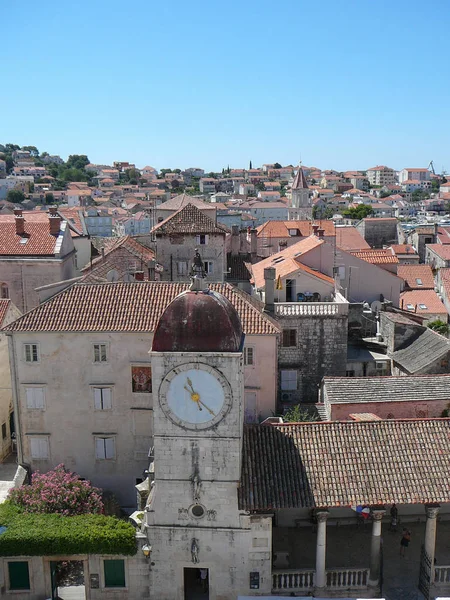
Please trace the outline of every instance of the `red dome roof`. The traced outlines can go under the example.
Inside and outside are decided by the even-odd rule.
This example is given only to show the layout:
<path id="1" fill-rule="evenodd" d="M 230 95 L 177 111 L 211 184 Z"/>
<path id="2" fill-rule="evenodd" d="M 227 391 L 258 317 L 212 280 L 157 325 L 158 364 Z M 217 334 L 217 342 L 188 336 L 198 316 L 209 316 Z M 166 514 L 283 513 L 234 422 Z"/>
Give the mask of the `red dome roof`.
<path id="1" fill-rule="evenodd" d="M 234 307 L 222 294 L 209 290 L 202 291 L 186 291 L 180 294 L 167 306 L 158 323 L 153 339 L 152 350 L 162 352 L 240 352 L 242 347 L 243 334 L 240 319 Z"/>

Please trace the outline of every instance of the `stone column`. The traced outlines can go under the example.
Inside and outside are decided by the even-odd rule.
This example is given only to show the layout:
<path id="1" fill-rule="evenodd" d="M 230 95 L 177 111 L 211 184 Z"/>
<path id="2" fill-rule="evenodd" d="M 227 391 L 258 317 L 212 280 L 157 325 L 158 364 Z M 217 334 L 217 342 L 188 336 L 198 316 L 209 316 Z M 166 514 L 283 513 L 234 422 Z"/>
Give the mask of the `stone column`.
<path id="1" fill-rule="evenodd" d="M 370 571 L 368 585 L 372 587 L 376 587 L 379 585 L 380 573 L 380 561 L 381 539 L 381 529 L 382 519 L 386 511 L 384 508 L 378 508 L 372 510 L 373 523 L 372 530 L 371 546 L 370 565 Z"/>
<path id="2" fill-rule="evenodd" d="M 425 542 L 424 543 L 425 550 L 430 558 L 431 563 L 430 584 L 434 584 L 435 572 L 434 561 L 435 557 L 436 529 L 437 522 L 436 521 L 440 506 L 439 504 L 429 504 L 425 505 L 426 517 Z"/>
<path id="3" fill-rule="evenodd" d="M 326 588 L 326 524 L 329 513 L 327 509 L 320 509 L 316 511 L 317 523 L 317 534 L 316 557 L 315 587 L 321 589 Z"/>

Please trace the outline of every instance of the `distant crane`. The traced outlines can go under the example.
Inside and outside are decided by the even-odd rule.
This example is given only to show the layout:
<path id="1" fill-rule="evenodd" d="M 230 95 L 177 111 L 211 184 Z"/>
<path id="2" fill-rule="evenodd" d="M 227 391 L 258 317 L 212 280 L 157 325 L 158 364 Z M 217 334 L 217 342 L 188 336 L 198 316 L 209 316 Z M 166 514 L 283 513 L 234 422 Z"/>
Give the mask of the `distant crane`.
<path id="1" fill-rule="evenodd" d="M 434 167 L 433 160 L 431 160 L 427 168 L 429 171 L 430 167 L 431 167 L 431 168 L 433 175 L 436 175 Z"/>

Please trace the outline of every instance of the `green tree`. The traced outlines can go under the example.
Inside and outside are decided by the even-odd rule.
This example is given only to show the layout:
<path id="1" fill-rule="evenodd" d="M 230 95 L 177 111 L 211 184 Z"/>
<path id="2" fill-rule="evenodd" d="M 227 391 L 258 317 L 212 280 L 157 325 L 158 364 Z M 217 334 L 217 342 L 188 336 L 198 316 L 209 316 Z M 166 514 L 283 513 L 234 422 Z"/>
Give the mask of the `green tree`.
<path id="1" fill-rule="evenodd" d="M 381 190 L 380 195 L 381 200 L 382 198 L 386 198 L 390 196 L 390 193 L 386 191 L 382 191 Z"/>
<path id="2" fill-rule="evenodd" d="M 253 169 L 252 168 L 252 162 L 250 159 L 249 166 L 249 170 Z"/>
<path id="3" fill-rule="evenodd" d="M 48 204 L 53 204 L 55 200 L 54 199 L 54 194 L 50 192 L 49 192 L 45 194 L 45 202 L 48 206 Z"/>
<path id="4" fill-rule="evenodd" d="M 21 149 L 21 150 L 30 152 L 31 156 L 35 157 L 35 158 L 39 156 L 39 151 L 36 146 L 23 146 Z"/>
<path id="5" fill-rule="evenodd" d="M 7 201 L 13 203 L 22 203 L 25 199 L 25 194 L 20 190 L 14 189 L 12 189 L 8 191 L 6 198 Z"/>
<path id="6" fill-rule="evenodd" d="M 280 163 L 276 162 L 275 164 L 274 162 L 273 168 L 277 169 L 282 168 L 282 165 Z"/>
<path id="7" fill-rule="evenodd" d="M 320 420 L 316 413 L 299 404 L 292 407 L 287 410 L 282 417 L 285 422 L 315 422 Z"/>
<path id="8" fill-rule="evenodd" d="M 440 188 L 441 183 L 439 179 L 433 179 L 431 183 L 431 191 L 434 193 L 438 193 Z"/>
<path id="9" fill-rule="evenodd" d="M 415 202 L 419 202 L 422 200 L 429 198 L 429 193 L 423 190 L 415 190 L 412 194 L 412 201 Z"/>
<path id="10" fill-rule="evenodd" d="M 89 158 L 85 155 L 70 155 L 66 163 L 67 168 L 73 168 L 83 170 L 86 165 L 90 163 L 90 162 Z"/>
<path id="11" fill-rule="evenodd" d="M 448 334 L 449 330 L 449 326 L 444 322 L 439 319 L 437 319 L 433 321 L 428 323 L 427 327 L 439 333 L 444 336 Z"/>
<path id="12" fill-rule="evenodd" d="M 352 219 L 356 219 L 360 220 L 365 218 L 372 214 L 373 214 L 373 208 L 369 205 L 362 204 L 357 207 L 348 209 L 343 211 L 343 215 L 347 217 Z"/>

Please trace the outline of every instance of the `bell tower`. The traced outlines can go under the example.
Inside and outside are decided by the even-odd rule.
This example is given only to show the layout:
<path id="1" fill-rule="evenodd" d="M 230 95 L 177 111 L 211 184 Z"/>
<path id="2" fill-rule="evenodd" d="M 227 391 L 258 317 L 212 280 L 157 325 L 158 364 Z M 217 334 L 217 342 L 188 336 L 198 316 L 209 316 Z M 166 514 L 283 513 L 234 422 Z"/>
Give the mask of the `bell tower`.
<path id="1" fill-rule="evenodd" d="M 312 220 L 312 204 L 310 196 L 310 193 L 302 167 L 300 163 L 291 188 L 291 200 L 292 208 L 296 209 L 295 214 L 298 220 Z"/>
<path id="2" fill-rule="evenodd" d="M 238 509 L 238 497 L 241 463 L 244 411 L 243 361 L 242 356 L 244 337 L 239 317 L 233 306 L 224 296 L 207 288 L 201 259 L 196 255 L 192 268 L 192 286 L 173 300 L 162 314 L 154 335 L 151 351 L 153 390 L 154 479 L 145 511 L 144 531 L 151 549 L 150 595 L 161 600 L 197 597 L 202 590 L 210 600 L 250 593 L 250 573 L 254 567 L 249 559 L 252 530 L 252 517 Z M 263 579 L 270 585 L 270 575 Z M 270 559 L 265 567 L 270 570 Z"/>

